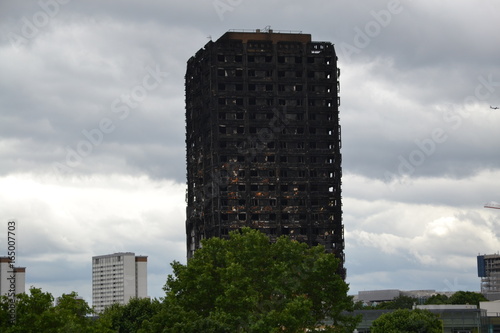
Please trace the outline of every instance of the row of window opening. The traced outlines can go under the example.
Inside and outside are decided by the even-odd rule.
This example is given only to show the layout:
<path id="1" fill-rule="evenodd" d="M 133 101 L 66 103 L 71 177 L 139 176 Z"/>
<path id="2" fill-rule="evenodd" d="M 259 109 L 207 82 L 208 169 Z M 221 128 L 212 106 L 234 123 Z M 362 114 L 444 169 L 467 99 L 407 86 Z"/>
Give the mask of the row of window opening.
<path id="1" fill-rule="evenodd" d="M 245 115 L 243 110 L 239 112 L 226 112 L 222 111 L 218 113 L 218 118 L 222 120 L 244 120 Z M 275 112 L 249 112 L 249 119 L 254 120 L 270 120 L 278 118 Z M 333 121 L 333 115 L 330 113 L 317 113 L 311 112 L 307 115 L 307 119 L 310 120 Z M 292 113 L 294 112 L 288 112 L 285 116 L 286 119 L 291 121 L 296 120 L 303 120 L 306 118 L 304 112 Z"/>
<path id="2" fill-rule="evenodd" d="M 270 55 L 247 55 L 246 58 L 248 63 L 273 63 L 274 56 Z M 229 63 L 235 62 L 236 63 L 243 63 L 243 55 L 235 54 L 236 55 L 222 54 L 218 54 L 216 59 L 220 62 Z M 284 64 L 300 64 L 304 62 L 304 57 L 298 56 L 276 56 L 277 63 Z M 330 65 L 332 62 L 332 57 L 305 57 L 307 64 L 323 64 Z"/>
<path id="3" fill-rule="evenodd" d="M 264 98 L 248 97 L 248 105 L 251 106 L 259 105 L 260 106 L 273 106 L 277 105 L 282 106 L 304 106 L 304 99 L 299 98 L 297 99 L 290 98 L 288 99 L 281 98 L 276 101 L 272 98 Z M 311 98 L 307 99 L 307 106 L 326 107 L 334 107 L 335 105 L 332 99 L 314 99 Z M 244 98 L 224 98 L 220 97 L 222 98 L 218 98 L 218 105 L 223 106 L 244 106 Z"/>
<path id="4" fill-rule="evenodd" d="M 243 77 L 244 72 L 243 68 L 217 68 L 217 76 L 222 77 Z M 253 77 L 258 78 L 269 78 L 273 77 L 274 71 L 270 69 L 264 69 L 260 70 L 252 69 L 247 69 L 247 76 L 251 78 Z M 306 71 L 306 77 L 312 79 L 331 79 L 335 77 L 331 71 L 312 71 L 308 70 L 310 71 Z M 278 78 L 303 78 L 304 71 L 300 70 L 278 70 L 277 73 Z"/>
<path id="5" fill-rule="evenodd" d="M 274 84 L 263 84 L 251 83 L 247 85 L 248 91 L 267 92 L 275 91 Z M 236 83 L 218 83 L 217 87 L 219 91 L 243 91 L 244 85 Z M 277 88 L 279 92 L 303 92 L 303 84 L 291 84 L 287 85 L 283 84 L 278 84 Z M 314 85 L 312 84 L 308 86 L 308 92 L 326 93 L 330 93 L 333 91 L 332 85 Z M 337 93 L 339 89 L 339 85 L 337 85 Z"/>
<path id="6" fill-rule="evenodd" d="M 305 160 L 307 161 L 299 162 L 297 161 L 302 160 L 302 157 L 297 157 L 279 156 L 279 162 L 284 163 L 303 163 L 307 162 L 312 163 L 318 163 L 333 164 L 335 159 L 321 156 L 310 156 Z M 250 156 L 249 162 L 256 163 L 264 163 L 268 162 L 273 163 L 277 161 L 277 160 L 275 155 L 261 155 L 257 156 Z M 229 157 L 225 155 L 219 156 L 219 161 L 222 163 L 228 163 L 226 162 L 234 163 L 238 162 L 241 163 L 248 162 L 246 155 L 241 155 L 233 157 Z"/>
<path id="7" fill-rule="evenodd" d="M 282 141 L 277 144 L 275 141 L 271 141 L 263 142 L 255 140 L 256 141 L 226 141 L 222 140 L 218 143 L 220 148 L 237 148 L 241 149 L 254 148 L 266 148 L 273 149 L 278 147 L 282 149 L 305 149 L 306 146 L 312 149 L 334 149 L 334 143 L 330 142 L 323 141 L 319 142 L 310 142 L 306 144 L 305 142 L 288 142 Z"/>
<path id="8" fill-rule="evenodd" d="M 282 184 L 278 186 L 273 184 L 252 184 L 248 186 L 245 184 L 238 184 L 234 185 L 220 186 L 220 192 L 228 192 L 232 191 L 245 192 L 248 187 L 250 191 L 257 192 L 274 192 L 278 187 L 281 192 L 304 192 L 307 188 L 307 184 Z M 311 192 L 321 191 L 326 189 L 331 193 L 335 192 L 335 187 L 331 186 L 328 187 L 326 186 L 314 184 L 310 184 L 309 187 Z"/>
<path id="9" fill-rule="evenodd" d="M 245 126 L 235 126 L 219 125 L 219 134 L 246 134 Z M 308 127 L 307 130 L 308 134 L 322 135 L 326 135 L 330 136 L 334 135 L 334 130 L 330 128 L 324 128 Z M 303 127 L 287 127 L 278 131 L 282 134 L 306 134 L 306 129 Z M 251 125 L 248 129 L 248 134 L 265 134 L 271 131 L 268 127 L 259 128 Z"/>
<path id="10" fill-rule="evenodd" d="M 249 206 L 257 206 L 261 207 L 266 206 L 276 207 L 278 202 L 279 202 L 282 207 L 295 206 L 305 206 L 309 202 L 313 206 L 333 206 L 334 201 L 332 199 L 329 203 L 327 199 L 321 200 L 317 198 L 312 198 L 308 200 L 304 198 L 300 198 L 290 199 L 283 198 L 278 201 L 276 198 L 271 198 L 269 199 L 249 199 Z M 222 207 L 242 207 L 246 206 L 247 200 L 245 199 L 233 199 L 221 198 L 220 203 Z M 305 219 L 305 213 L 304 216 L 302 219 Z"/>
<path id="11" fill-rule="evenodd" d="M 282 174 L 284 172 L 290 173 L 295 172 L 290 169 L 281 169 L 278 173 L 273 169 L 260 169 L 262 170 L 254 169 L 250 169 L 249 171 L 242 169 L 232 173 L 239 178 L 244 178 L 248 175 L 250 177 L 274 177 L 278 174 Z M 320 170 L 312 169 L 314 170 L 294 170 L 298 172 L 302 171 L 306 173 L 306 175 L 308 171 L 310 177 L 334 178 L 336 174 L 333 170 L 318 169 Z M 223 179 L 229 177 L 229 172 L 226 170 L 221 170 L 220 175 Z M 316 190 L 314 187 L 318 185 L 310 184 L 312 189 Z M 203 183 L 203 179 L 200 177 L 200 183 Z M 270 186 L 275 186 L 273 185 L 267 185 Z"/>
<path id="12" fill-rule="evenodd" d="M 224 213 L 220 215 L 222 221 L 233 221 L 237 220 L 242 221 L 246 221 L 248 217 L 252 221 L 276 221 L 278 216 L 278 215 L 274 213 L 266 214 L 249 214 L 245 213 L 229 214 Z M 290 221 L 290 220 L 299 222 L 300 221 L 304 221 L 308 218 L 306 214 L 295 214 L 283 213 L 279 215 L 282 221 Z M 310 218 L 314 221 L 319 219 L 320 215 L 316 213 L 312 213 Z M 306 229 L 301 232 L 303 234 L 307 233 Z"/>

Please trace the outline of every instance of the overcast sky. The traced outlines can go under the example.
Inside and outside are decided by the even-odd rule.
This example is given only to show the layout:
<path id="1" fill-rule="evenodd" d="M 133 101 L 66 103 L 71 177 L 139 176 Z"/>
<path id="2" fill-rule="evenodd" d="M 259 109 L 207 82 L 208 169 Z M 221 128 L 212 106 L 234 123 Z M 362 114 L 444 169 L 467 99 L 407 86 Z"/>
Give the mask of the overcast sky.
<path id="1" fill-rule="evenodd" d="M 256 29 L 295 30 L 312 34 L 313 40 L 334 42 L 341 70 L 340 82 L 343 170 L 343 219 L 345 227 L 347 280 L 353 294 L 363 290 L 384 289 L 456 291 L 461 290 L 479 291 L 475 256 L 500 252 L 500 211 L 482 208 L 485 203 L 500 200 L 500 111 L 489 108 L 500 104 L 500 19 L 500 2 L 492 0 L 478 2 L 453 0 L 388 1 L 274 0 L 111 1 L 41 0 L 37 1 L 0 1 L 0 222 L 0 255 L 6 255 L 7 220 L 17 220 L 17 265 L 27 267 L 26 282 L 58 296 L 75 290 L 91 304 L 91 256 L 127 251 L 148 256 L 148 289 L 151 297 L 160 297 L 172 260 L 185 261 L 185 210 L 184 77 L 187 60 L 211 39 L 215 40 L 229 29 Z"/>

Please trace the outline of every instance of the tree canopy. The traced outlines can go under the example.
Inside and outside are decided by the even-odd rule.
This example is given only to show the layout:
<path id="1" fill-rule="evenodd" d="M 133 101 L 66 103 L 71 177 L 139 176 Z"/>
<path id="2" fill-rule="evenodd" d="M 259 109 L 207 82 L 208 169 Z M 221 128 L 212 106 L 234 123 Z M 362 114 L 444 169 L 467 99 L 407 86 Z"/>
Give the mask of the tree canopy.
<path id="1" fill-rule="evenodd" d="M 161 304 L 159 300 L 155 299 L 152 300 L 147 298 L 133 298 L 126 305 L 114 304 L 108 307 L 99 315 L 99 319 L 95 323 L 95 331 L 101 333 L 112 333 L 116 332 L 123 333 L 127 333 L 148 332 L 145 327 L 149 327 L 148 321 L 161 310 Z"/>
<path id="2" fill-rule="evenodd" d="M 401 296 L 395 298 L 391 301 L 385 302 L 379 304 L 374 308 L 379 309 L 412 309 L 413 305 L 416 303 L 418 303 L 418 299 L 413 297 L 401 295 Z"/>
<path id="3" fill-rule="evenodd" d="M 441 294 L 437 294 L 432 296 L 427 300 L 425 304 L 468 304 L 475 305 L 479 307 L 479 303 L 483 301 L 489 301 L 481 293 L 466 291 L 456 291 L 453 295 L 449 297 L 445 295 Z"/>
<path id="4" fill-rule="evenodd" d="M 434 304 L 438 305 L 445 304 L 449 304 L 449 298 L 447 295 L 441 294 L 435 294 L 437 295 L 433 295 L 426 300 L 425 304 L 427 305 Z"/>
<path id="5" fill-rule="evenodd" d="M 333 323 L 333 327 L 327 328 L 326 332 L 347 328 L 353 330 L 358 319 L 351 316 L 343 316 L 340 312 L 353 309 L 352 297 L 347 295 L 348 286 L 337 272 L 339 261 L 334 255 L 325 253 L 323 246 L 309 247 L 305 244 L 293 241 L 286 237 L 281 237 L 274 243 L 270 243 L 268 237 L 259 231 L 247 228 L 231 233 L 229 239 L 212 238 L 204 241 L 203 245 L 185 265 L 176 262 L 172 263 L 173 275 L 169 276 L 164 288 L 166 292 L 166 302 L 171 310 L 178 311 L 174 319 L 171 313 L 163 318 L 164 322 L 174 320 L 172 332 L 199 332 L 202 327 L 204 332 L 294 332 L 306 330 L 313 332 L 328 318 Z"/>
<path id="6" fill-rule="evenodd" d="M 476 292 L 464 291 L 456 291 L 449 299 L 449 304 L 466 304 L 477 305 L 479 308 L 479 303 L 483 301 L 489 301 L 481 294 Z"/>
<path id="7" fill-rule="evenodd" d="M 91 309 L 83 299 L 78 298 L 77 293 L 64 294 L 58 298 L 55 306 L 53 297 L 50 293 L 44 292 L 38 288 L 31 287 L 28 294 L 24 293 L 16 295 L 15 320 L 13 323 L 9 314 L 9 300 L 3 295 L 0 302 L 0 332 L 9 333 L 19 332 L 28 333 L 48 332 L 48 333 L 71 332 L 88 332 L 92 320 L 86 315 L 92 313 Z"/>
<path id="8" fill-rule="evenodd" d="M 372 322 L 371 331 L 373 333 L 412 333 L 416 332 L 427 333 L 440 333 L 443 331 L 442 322 L 439 320 L 437 315 L 431 313 L 430 311 L 417 309 L 413 310 L 405 309 L 399 309 L 392 312 L 384 314 Z"/>

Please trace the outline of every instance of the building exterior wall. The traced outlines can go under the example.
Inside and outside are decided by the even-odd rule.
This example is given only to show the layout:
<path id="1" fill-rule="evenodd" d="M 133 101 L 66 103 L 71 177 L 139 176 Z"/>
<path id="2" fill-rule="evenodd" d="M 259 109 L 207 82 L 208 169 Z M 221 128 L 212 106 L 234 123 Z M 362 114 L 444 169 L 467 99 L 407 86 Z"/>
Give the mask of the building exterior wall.
<path id="1" fill-rule="evenodd" d="M 135 255 L 131 253 L 123 256 L 123 276 L 122 278 L 124 303 L 128 303 L 128 301 L 136 295 L 136 290 L 135 285 L 136 287 L 135 260 Z"/>
<path id="2" fill-rule="evenodd" d="M 92 292 L 93 306 L 97 312 L 101 312 L 106 307 L 114 303 L 125 304 L 132 298 L 137 297 L 147 297 L 147 273 L 146 271 L 147 257 L 141 255 L 143 262 L 140 267 L 141 271 L 137 274 L 135 253 L 127 252 L 125 253 L 117 253 L 108 255 L 96 256 L 92 258 L 92 282 L 93 294 Z"/>
<path id="3" fill-rule="evenodd" d="M 462 304 L 464 305 L 456 304 L 435 304 L 433 305 L 417 305 L 416 308 L 429 311 L 439 316 L 440 319 L 443 323 L 444 333 L 486 333 L 488 324 L 487 311 L 483 309 L 478 309 L 477 305 Z"/>
<path id="4" fill-rule="evenodd" d="M 443 324 L 443 333 L 489 333 L 488 328 L 488 320 L 486 317 L 486 311 L 481 309 L 446 305 L 435 308 L 429 308 L 421 307 L 435 314 Z M 395 310 L 356 310 L 352 312 L 347 312 L 344 314 L 355 316 L 361 315 L 362 320 L 356 328 L 358 333 L 369 333 L 373 322 L 382 315 L 393 311 Z M 419 305 L 417 308 L 421 308 Z"/>
<path id="5" fill-rule="evenodd" d="M 480 308 L 486 310 L 487 312 L 487 316 L 490 317 L 500 317 L 500 301 L 491 301 L 489 302 L 480 302 Z"/>
<path id="6" fill-rule="evenodd" d="M 487 315 L 488 325 L 488 333 L 496 333 L 500 332 L 500 301 L 492 301 L 488 302 L 480 302 L 480 308 L 486 311 Z"/>
<path id="7" fill-rule="evenodd" d="M 446 291 L 426 290 L 408 290 L 390 289 L 385 290 L 371 290 L 359 291 L 357 295 L 354 295 L 354 301 L 361 301 L 366 304 L 369 305 L 376 303 L 391 301 L 401 296 L 406 296 L 418 299 L 421 305 L 429 298 L 437 294 L 444 295 L 451 297 L 455 292 Z"/>
<path id="8" fill-rule="evenodd" d="M 379 290 L 363 291 L 359 291 L 358 294 L 358 300 L 368 304 L 370 304 L 374 302 L 382 302 L 391 301 L 401 295 L 401 291 L 399 290 L 394 289 L 390 289 L 388 290 Z"/>
<path id="9" fill-rule="evenodd" d="M 147 296 L 147 257 L 142 256 L 138 256 L 135 258 L 136 264 L 136 293 L 137 297 L 142 298 L 148 297 Z"/>
<path id="10" fill-rule="evenodd" d="M 11 266 L 11 260 L 7 257 L 0 257 L 0 295 L 9 295 L 12 291 L 11 285 L 14 280 L 15 282 L 15 294 L 25 293 L 25 267 L 15 267 Z"/>
<path id="11" fill-rule="evenodd" d="M 481 278 L 481 293 L 485 294 L 488 299 L 499 299 L 500 291 L 500 254 L 493 254 L 491 255 L 481 255 L 477 257 L 478 276 Z"/>
<path id="12" fill-rule="evenodd" d="M 25 267 L 15 267 L 14 270 L 16 278 L 16 294 L 25 293 Z"/>
<path id="13" fill-rule="evenodd" d="M 10 275 L 12 270 L 10 267 L 10 260 L 6 257 L 0 257 L 0 295 L 4 295 L 8 294 L 10 287 L 9 275 Z"/>
<path id="14" fill-rule="evenodd" d="M 337 60 L 333 44 L 326 42 L 312 42 L 309 34 L 286 34 L 271 32 L 228 32 L 217 41 L 208 43 L 189 60 L 186 73 L 187 210 L 186 230 L 188 258 L 201 246 L 201 240 L 212 237 L 226 237 L 230 231 L 246 226 L 263 231 L 272 241 L 283 234 L 312 246 L 320 244 L 344 261 L 344 241 L 341 204 L 341 168 L 339 110 L 339 90 Z M 345 276 L 343 264 L 339 271 Z"/>

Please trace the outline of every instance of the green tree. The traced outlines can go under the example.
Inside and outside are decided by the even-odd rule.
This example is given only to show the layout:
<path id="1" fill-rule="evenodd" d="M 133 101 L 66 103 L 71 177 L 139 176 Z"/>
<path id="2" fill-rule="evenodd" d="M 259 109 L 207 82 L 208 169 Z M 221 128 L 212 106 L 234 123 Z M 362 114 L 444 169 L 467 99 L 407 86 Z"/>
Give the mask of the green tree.
<path id="1" fill-rule="evenodd" d="M 80 333 L 91 332 L 92 322 L 86 315 L 92 312 L 86 301 L 78 298 L 77 293 L 64 294 L 59 298 L 56 307 L 53 303 L 54 299 L 50 293 L 44 292 L 40 288 L 31 287 L 28 294 L 25 293 L 16 295 L 15 312 L 15 321 L 11 323 L 11 318 L 9 314 L 9 299 L 3 296 L 0 301 L 0 332 L 5 333 L 36 333 L 40 332 L 49 333 L 67 333 L 65 332 Z"/>
<path id="2" fill-rule="evenodd" d="M 477 305 L 479 308 L 479 302 L 483 301 L 487 301 L 487 299 L 481 294 L 476 292 L 464 291 L 456 291 L 449 299 L 449 304 L 466 304 Z"/>
<path id="3" fill-rule="evenodd" d="M 89 305 L 82 299 L 78 297 L 77 292 L 72 292 L 69 294 L 64 294 L 57 299 L 57 304 L 51 311 L 53 314 L 57 323 L 57 332 L 70 332 L 75 333 L 82 332 L 88 332 L 93 321 L 86 315 L 92 314 L 93 312 Z"/>
<path id="4" fill-rule="evenodd" d="M 342 315 L 341 311 L 353 309 L 352 297 L 347 295 L 348 286 L 336 272 L 340 261 L 333 255 L 325 253 L 323 246 L 309 247 L 305 244 L 293 241 L 286 237 L 281 237 L 274 243 L 270 243 L 268 237 L 259 231 L 246 228 L 231 233 L 229 239 L 211 238 L 203 242 L 203 247 L 196 251 L 186 266 L 176 262 L 172 263 L 173 274 L 168 277 L 165 287 L 166 295 L 162 309 L 148 324 L 148 332 L 166 332 L 165 327 L 169 327 L 171 332 L 293 332 L 308 330 L 314 332 L 328 317 L 334 324 L 322 332 L 341 332 L 345 329 L 352 331 L 359 319 L 355 317 Z"/>
<path id="5" fill-rule="evenodd" d="M 443 294 L 435 294 L 437 295 L 433 295 L 427 299 L 425 303 L 426 305 L 437 304 L 449 304 L 449 297 Z"/>
<path id="6" fill-rule="evenodd" d="M 413 297 L 401 295 L 402 296 L 397 297 L 393 300 L 388 302 L 380 303 L 382 304 L 377 305 L 376 309 L 412 309 L 413 305 L 416 303 L 418 303 L 418 299 Z"/>
<path id="7" fill-rule="evenodd" d="M 372 323 L 371 330 L 372 333 L 413 333 L 417 332 L 422 333 L 441 333 L 443 329 L 442 323 L 436 315 L 427 310 L 423 310 L 417 309 L 413 310 L 405 309 L 400 309 L 389 313 L 383 314 Z"/>
<path id="8" fill-rule="evenodd" d="M 16 315 L 15 324 L 4 332 L 21 332 L 25 333 L 46 332 L 57 332 L 54 327 L 57 327 L 57 321 L 54 315 L 50 311 L 53 307 L 54 298 L 49 292 L 44 292 L 39 288 L 31 287 L 28 294 L 24 293 L 16 295 Z"/>
<path id="9" fill-rule="evenodd" d="M 161 310 L 161 303 L 156 299 L 152 300 L 147 298 L 133 298 L 126 305 L 114 304 L 106 308 L 100 316 L 96 325 L 100 333 L 110 332 L 129 333 L 134 333 L 139 332 L 142 328 L 144 323 Z"/>
<path id="10" fill-rule="evenodd" d="M 353 309 L 356 310 L 361 310 L 370 309 L 373 307 L 369 306 L 365 306 L 364 302 L 362 301 L 356 301 L 354 304 Z"/>

